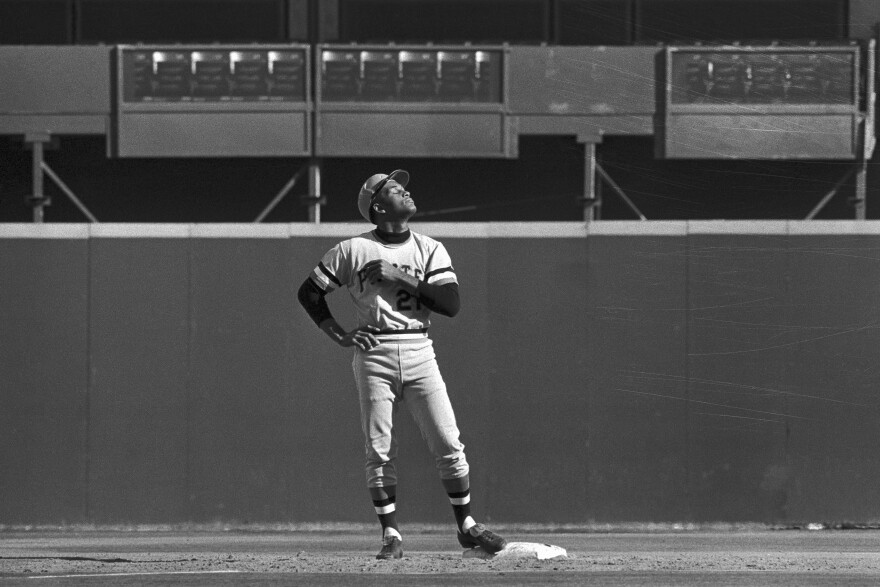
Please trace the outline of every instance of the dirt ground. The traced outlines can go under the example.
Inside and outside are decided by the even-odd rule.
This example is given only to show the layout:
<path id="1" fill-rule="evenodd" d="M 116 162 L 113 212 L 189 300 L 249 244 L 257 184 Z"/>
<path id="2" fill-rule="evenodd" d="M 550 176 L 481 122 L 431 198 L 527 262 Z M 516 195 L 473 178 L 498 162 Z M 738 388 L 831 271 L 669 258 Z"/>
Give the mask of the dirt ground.
<path id="1" fill-rule="evenodd" d="M 221 529 L 194 531 L 143 529 L 17 529 L 0 531 L 0 585 L 31 584 L 35 577 L 55 584 L 188 584 L 192 585 L 347 584 L 442 584 L 464 580 L 477 584 L 704 584 L 867 585 L 880 583 L 880 530 L 737 530 L 717 531 L 671 530 L 640 532 L 568 531 L 539 532 L 496 526 L 509 540 L 550 544 L 566 549 L 568 557 L 546 560 L 518 557 L 466 558 L 453 535 L 430 528 L 404 533 L 405 558 L 399 561 L 378 561 L 373 557 L 379 548 L 378 532 L 361 528 L 271 530 Z"/>

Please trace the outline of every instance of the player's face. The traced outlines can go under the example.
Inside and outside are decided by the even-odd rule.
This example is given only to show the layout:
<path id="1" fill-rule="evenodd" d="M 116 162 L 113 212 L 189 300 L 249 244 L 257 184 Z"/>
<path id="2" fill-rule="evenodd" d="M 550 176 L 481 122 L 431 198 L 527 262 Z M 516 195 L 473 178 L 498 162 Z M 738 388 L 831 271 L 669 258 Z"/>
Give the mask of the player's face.
<path id="1" fill-rule="evenodd" d="M 385 211 L 389 218 L 400 219 L 411 217 L 417 210 L 416 206 L 409 192 L 405 190 L 402 186 L 392 179 L 383 187 L 381 192 L 375 201 Z"/>

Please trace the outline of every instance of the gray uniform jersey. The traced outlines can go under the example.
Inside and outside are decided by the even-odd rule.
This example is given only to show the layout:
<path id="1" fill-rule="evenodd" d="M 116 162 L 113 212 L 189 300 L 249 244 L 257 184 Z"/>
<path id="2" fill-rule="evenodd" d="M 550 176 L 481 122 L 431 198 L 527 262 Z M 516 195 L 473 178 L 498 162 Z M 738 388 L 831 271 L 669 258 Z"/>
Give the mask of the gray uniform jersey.
<path id="1" fill-rule="evenodd" d="M 364 278 L 363 269 L 369 261 L 384 259 L 406 273 L 430 284 L 458 283 L 450 257 L 442 243 L 422 234 L 411 232 L 411 237 L 401 244 L 387 243 L 377 238 L 374 232 L 367 232 L 339 243 L 327 252 L 310 277 L 327 293 L 341 287 L 347 287 L 356 308 L 358 326 L 374 326 L 381 330 L 381 340 L 401 340 L 407 338 L 424 337 L 430 324 L 430 310 L 421 303 L 417 296 L 399 287 L 381 282 L 371 283 Z"/>

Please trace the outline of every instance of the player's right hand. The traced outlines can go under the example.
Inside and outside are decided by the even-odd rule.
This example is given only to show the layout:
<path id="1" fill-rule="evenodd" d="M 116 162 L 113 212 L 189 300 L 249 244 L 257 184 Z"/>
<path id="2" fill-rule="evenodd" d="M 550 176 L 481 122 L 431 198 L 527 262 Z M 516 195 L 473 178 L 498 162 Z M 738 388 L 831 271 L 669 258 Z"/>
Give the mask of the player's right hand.
<path id="1" fill-rule="evenodd" d="M 360 327 L 347 333 L 339 340 L 339 344 L 344 347 L 356 346 L 363 350 L 369 350 L 379 345 L 380 342 L 375 335 L 380 329 L 371 325 Z"/>

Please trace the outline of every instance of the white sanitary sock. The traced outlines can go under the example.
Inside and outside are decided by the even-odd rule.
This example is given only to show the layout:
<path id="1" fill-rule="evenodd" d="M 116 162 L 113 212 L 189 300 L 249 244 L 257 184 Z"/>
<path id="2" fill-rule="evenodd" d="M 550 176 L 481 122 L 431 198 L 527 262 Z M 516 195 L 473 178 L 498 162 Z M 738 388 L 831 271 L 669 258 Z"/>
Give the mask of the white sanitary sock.
<path id="1" fill-rule="evenodd" d="M 395 537 L 402 541 L 402 536 L 398 531 L 391 527 L 386 527 L 384 531 L 383 540 L 389 540 L 393 537 Z"/>
<path id="2" fill-rule="evenodd" d="M 471 528 L 476 525 L 475 521 L 471 516 L 467 516 L 462 523 L 462 529 L 463 533 L 468 533 Z"/>

